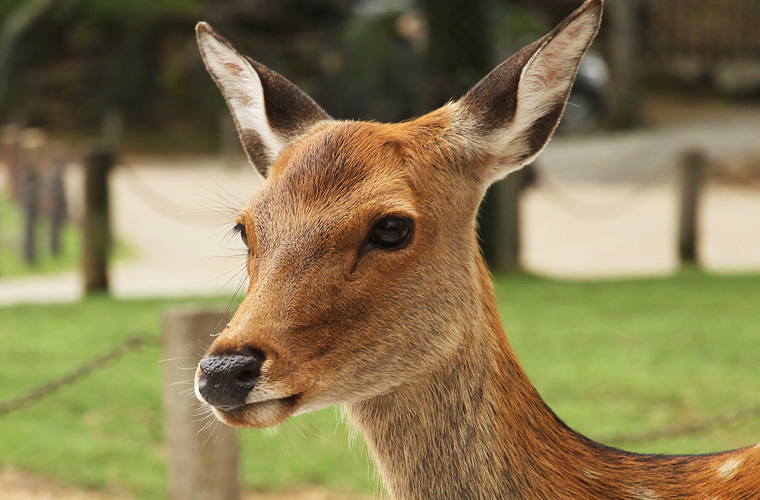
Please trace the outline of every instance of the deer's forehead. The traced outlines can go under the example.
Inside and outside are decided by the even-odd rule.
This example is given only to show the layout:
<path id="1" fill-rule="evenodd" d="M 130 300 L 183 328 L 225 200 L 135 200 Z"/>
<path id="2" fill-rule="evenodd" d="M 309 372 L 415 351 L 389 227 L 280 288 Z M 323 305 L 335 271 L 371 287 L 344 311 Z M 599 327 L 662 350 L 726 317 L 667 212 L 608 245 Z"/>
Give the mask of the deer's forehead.
<path id="1" fill-rule="evenodd" d="M 349 122 L 333 125 L 308 136 L 284 151 L 275 164 L 258 201 L 267 204 L 303 204 L 312 205 L 342 203 L 350 200 L 371 202 L 371 198 L 403 194 L 405 190 L 400 188 L 408 184 L 409 174 L 400 142 L 404 138 L 386 133 L 382 125 L 357 122 Z"/>
<path id="2" fill-rule="evenodd" d="M 301 195 L 327 196 L 352 192 L 360 185 L 389 181 L 403 174 L 405 166 L 400 144 L 404 137 L 390 131 L 388 125 L 360 122 L 341 122 L 323 128 L 295 143 L 282 154 L 273 167 L 270 179 L 273 184 L 278 184 L 298 192 Z"/>
<path id="3" fill-rule="evenodd" d="M 414 197 L 409 169 L 401 143 L 403 137 L 391 134 L 379 124 L 356 122 L 346 122 L 329 126 L 303 139 L 284 151 L 275 164 L 265 184 L 250 202 L 249 211 L 255 219 L 277 226 L 285 226 L 316 221 L 339 223 L 348 219 L 360 218 L 368 212 L 413 209 Z"/>

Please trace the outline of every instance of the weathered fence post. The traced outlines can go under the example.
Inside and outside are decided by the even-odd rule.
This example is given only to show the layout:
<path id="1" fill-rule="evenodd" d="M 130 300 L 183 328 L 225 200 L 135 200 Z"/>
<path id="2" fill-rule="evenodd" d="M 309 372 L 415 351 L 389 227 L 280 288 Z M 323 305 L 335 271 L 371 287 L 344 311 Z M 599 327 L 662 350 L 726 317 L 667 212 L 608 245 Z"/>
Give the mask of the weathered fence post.
<path id="1" fill-rule="evenodd" d="M 83 272 L 85 293 L 104 292 L 108 290 L 108 256 L 111 244 L 108 177 L 115 160 L 113 150 L 100 144 L 92 147 L 86 156 L 84 163 L 85 184 L 84 195 L 83 236 Z"/>
<path id="2" fill-rule="evenodd" d="M 693 149 L 683 152 L 680 158 L 681 182 L 681 190 L 679 230 L 679 256 L 682 264 L 692 264 L 697 263 L 698 257 L 697 243 L 698 245 L 699 225 L 698 214 L 700 195 L 704 181 L 704 174 L 708 161 L 706 156 L 701 150 Z"/>
<path id="3" fill-rule="evenodd" d="M 20 133 L 20 168 L 17 179 L 23 216 L 23 228 L 22 253 L 24 261 L 29 265 L 35 265 L 37 258 L 36 229 L 40 206 L 40 180 L 45 153 L 46 135 L 42 129 L 30 128 Z"/>
<path id="4" fill-rule="evenodd" d="M 102 122 L 102 132 L 103 140 L 106 146 L 111 149 L 116 157 L 121 150 L 124 125 L 124 120 L 123 115 L 119 109 L 115 108 L 109 108 L 104 114 Z"/>
<path id="5" fill-rule="evenodd" d="M 63 155 L 62 151 L 57 151 L 49 175 L 48 180 L 46 197 L 48 202 L 47 206 L 50 225 L 49 227 L 50 251 L 53 256 L 59 256 L 61 251 L 60 239 L 62 227 L 67 217 L 67 209 L 66 196 L 64 182 L 64 175 L 67 163 L 66 159 Z"/>
<path id="6" fill-rule="evenodd" d="M 168 500 L 237 500 L 240 496 L 238 474 L 237 433 L 234 429 L 221 424 L 212 425 L 197 416 L 198 403 L 192 393 L 188 394 L 187 389 L 191 387 L 196 367 L 201 355 L 211 342 L 211 336 L 225 327 L 230 318 L 226 309 L 177 308 L 165 311 L 164 319 L 165 379 L 165 401 L 167 417 L 169 452 Z"/>
<path id="7" fill-rule="evenodd" d="M 39 180 L 34 165 L 26 163 L 22 166 L 20 178 L 21 190 L 21 204 L 23 216 L 23 231 L 22 248 L 21 250 L 24 262 L 29 265 L 34 265 L 37 261 L 36 232 L 36 228 L 38 216 L 39 198 Z"/>
<path id="8" fill-rule="evenodd" d="M 608 25 L 607 40 L 609 47 L 609 53 L 615 56 L 608 58 L 613 83 L 609 90 L 609 124 L 616 128 L 630 128 L 641 124 L 642 120 L 641 106 L 642 66 L 642 49 L 641 0 L 617 0 L 606 3 L 606 13 Z"/>
<path id="9" fill-rule="evenodd" d="M 19 134 L 20 130 L 18 126 L 14 124 L 3 126 L 2 133 L 2 139 L 3 161 L 5 163 L 8 188 L 13 199 L 17 200 L 20 199 L 20 183 L 19 179 L 20 161 Z"/>
<path id="10" fill-rule="evenodd" d="M 520 238 L 520 201 L 523 191 L 530 181 L 532 167 L 529 166 L 509 174 L 506 178 L 490 187 L 491 195 L 484 200 L 480 215 L 480 233 L 491 235 L 488 239 L 482 238 L 483 251 L 490 268 L 495 271 L 512 272 L 521 270 L 520 253 L 521 249 Z"/>

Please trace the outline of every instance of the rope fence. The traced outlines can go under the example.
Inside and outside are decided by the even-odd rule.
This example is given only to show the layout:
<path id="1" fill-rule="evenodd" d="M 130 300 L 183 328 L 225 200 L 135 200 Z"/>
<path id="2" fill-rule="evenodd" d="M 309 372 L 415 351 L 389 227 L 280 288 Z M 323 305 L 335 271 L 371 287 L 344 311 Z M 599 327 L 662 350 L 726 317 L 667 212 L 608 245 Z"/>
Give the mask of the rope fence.
<path id="1" fill-rule="evenodd" d="M 193 214 L 144 181 L 132 166 L 126 165 L 119 152 L 122 135 L 123 122 L 120 112 L 110 109 L 104 116 L 101 134 L 85 146 L 76 146 L 51 138 L 46 130 L 11 124 L 0 127 L 0 174 L 5 177 L 4 184 L 9 194 L 1 199 L 9 205 L 16 205 L 22 219 L 20 233 L 12 237 L 19 240 L 18 244 L 5 234 L 4 227 L 0 227 L 0 242 L 5 247 L 18 247 L 25 266 L 32 268 L 38 265 L 42 246 L 40 241 L 42 234 L 38 229 L 41 222 L 47 225 L 48 250 L 54 258 L 61 254 L 61 236 L 64 224 L 70 221 L 64 178 L 66 169 L 79 165 L 83 173 L 82 211 L 79 223 L 82 235 L 81 270 L 86 294 L 109 292 L 110 264 L 113 245 L 111 203 L 112 173 L 118 164 L 125 173 L 125 185 L 135 197 L 147 204 L 153 211 L 179 223 L 218 228 L 221 224 L 197 213 Z"/>
<path id="2" fill-rule="evenodd" d="M 64 387 L 72 385 L 91 373 L 101 370 L 126 354 L 137 350 L 151 341 L 145 333 L 135 333 L 105 353 L 92 358 L 59 377 L 45 382 L 18 396 L 0 403 L 0 416 L 15 411 L 23 409 L 36 403 Z"/>
<path id="3" fill-rule="evenodd" d="M 663 185 L 662 180 L 664 174 L 663 170 L 654 170 L 643 176 L 634 183 L 626 188 L 624 193 L 607 200 L 597 201 L 586 200 L 574 193 L 571 188 L 564 187 L 539 169 L 537 188 L 533 191 L 559 209 L 578 217 L 590 219 L 613 219 L 633 210 L 638 207 L 650 190 L 654 187 Z M 753 191 L 760 190 L 760 178 L 755 178 L 748 174 L 727 169 L 723 163 L 716 161 L 710 161 L 706 166 L 704 173 L 706 177 L 717 179 L 722 182 L 729 183 L 734 187 L 739 187 Z"/>
<path id="4" fill-rule="evenodd" d="M 719 179 L 732 185 L 732 187 L 738 187 L 754 191 L 760 191 L 760 175 L 753 177 L 746 173 L 727 168 L 723 162 L 717 161 L 708 169 L 710 174 Z M 760 168 L 757 169 L 760 173 Z"/>
<path id="5" fill-rule="evenodd" d="M 760 404 L 740 410 L 721 414 L 695 422 L 668 426 L 639 433 L 613 435 L 605 438 L 605 442 L 612 442 L 626 444 L 633 444 L 649 442 L 667 439 L 672 439 L 700 433 L 704 433 L 722 428 L 736 425 L 743 422 L 760 416 Z"/>
<path id="6" fill-rule="evenodd" d="M 13 412 L 22 410 L 42 401 L 62 388 L 74 385 L 89 375 L 103 370 L 113 363 L 129 353 L 139 351 L 143 346 L 156 343 L 155 337 L 144 332 L 135 332 L 107 351 L 91 358 L 62 375 L 34 387 L 24 393 L 7 400 L 0 402 L 0 417 Z M 601 441 L 623 444 L 635 444 L 675 438 L 708 432 L 742 423 L 760 416 L 760 404 L 734 411 L 719 414 L 699 420 L 640 432 L 616 434 L 604 437 Z M 188 332 L 198 332 L 191 335 L 197 340 L 202 340 L 209 336 L 208 331 L 217 331 L 220 317 L 227 313 L 219 311 L 200 311 L 169 310 L 166 317 L 168 334 L 166 336 L 168 354 L 182 354 L 178 358 L 185 359 L 193 353 L 187 352 L 189 346 L 194 345 L 198 342 L 188 342 Z M 169 381 L 175 379 L 184 380 L 187 375 L 184 371 L 167 368 L 177 375 L 168 376 Z M 185 400 L 181 397 L 176 404 L 183 405 Z M 193 326 L 198 322 L 202 327 Z"/>
<path id="7" fill-rule="evenodd" d="M 154 189 L 142 179 L 140 175 L 133 166 L 121 162 L 120 166 L 122 171 L 126 172 L 125 179 L 127 180 L 126 184 L 132 194 L 149 206 L 155 211 L 168 218 L 180 223 L 208 227 L 218 227 L 220 223 L 201 218 L 196 214 L 189 213 L 186 208 L 171 200 L 159 191 Z"/>
<path id="8" fill-rule="evenodd" d="M 626 190 L 623 194 L 609 200 L 599 201 L 586 201 L 562 187 L 548 176 L 542 172 L 538 179 L 538 188 L 534 191 L 558 208 L 578 217 L 600 219 L 609 219 L 618 217 L 636 208 L 643 199 L 642 195 L 646 194 L 654 186 L 659 184 L 662 177 L 662 171 L 653 171 L 638 180 L 634 185 Z"/>

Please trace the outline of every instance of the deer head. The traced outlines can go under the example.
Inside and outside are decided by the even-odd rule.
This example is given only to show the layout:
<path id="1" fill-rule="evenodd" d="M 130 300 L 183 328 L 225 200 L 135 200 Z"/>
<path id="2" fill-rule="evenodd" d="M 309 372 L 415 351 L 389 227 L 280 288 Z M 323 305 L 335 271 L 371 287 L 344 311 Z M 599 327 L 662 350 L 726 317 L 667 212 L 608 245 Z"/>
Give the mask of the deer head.
<path id="1" fill-rule="evenodd" d="M 476 212 L 488 185 L 531 162 L 548 142 L 563 112 L 580 61 L 596 34 L 600 23 L 602 0 L 589 0 L 549 34 L 522 50 L 495 69 L 462 98 L 413 121 L 395 124 L 332 120 L 314 101 L 279 74 L 240 54 L 207 24 L 197 25 L 198 40 L 205 65 L 221 90 L 232 113 L 243 146 L 253 166 L 266 180 L 238 217 L 236 226 L 249 250 L 246 266 L 250 283 L 243 303 L 200 363 L 196 376 L 196 393 L 226 423 L 237 426 L 271 427 L 294 415 L 337 404 L 355 404 L 389 392 L 451 362 L 452 354 L 473 341 L 473 326 L 487 322 L 491 286 L 485 274 L 476 236 Z"/>

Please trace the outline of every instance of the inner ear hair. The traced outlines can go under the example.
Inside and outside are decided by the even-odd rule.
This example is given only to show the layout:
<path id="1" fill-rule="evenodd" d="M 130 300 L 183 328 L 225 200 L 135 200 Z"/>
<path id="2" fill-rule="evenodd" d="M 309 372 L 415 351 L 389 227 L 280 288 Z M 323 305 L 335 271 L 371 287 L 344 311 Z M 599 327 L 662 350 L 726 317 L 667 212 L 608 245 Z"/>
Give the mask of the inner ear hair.
<path id="1" fill-rule="evenodd" d="M 601 20 L 602 0 L 588 0 L 546 36 L 521 50 L 491 72 L 459 101 L 457 112 L 464 115 L 467 130 L 464 134 L 479 138 L 478 143 L 485 144 L 485 153 L 492 158 L 490 171 L 481 173 L 492 182 L 531 162 L 547 144 L 558 124 L 570 93 L 581 60 L 598 32 Z"/>
<path id="2" fill-rule="evenodd" d="M 199 47 L 206 68 L 220 89 L 231 112 L 243 147 L 251 163 L 266 178 L 279 153 L 318 121 L 329 120 L 329 115 L 307 95 L 296 86 L 280 75 L 265 66 L 242 55 L 223 37 L 216 32 L 207 23 L 199 23 L 196 28 Z"/>

